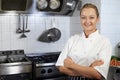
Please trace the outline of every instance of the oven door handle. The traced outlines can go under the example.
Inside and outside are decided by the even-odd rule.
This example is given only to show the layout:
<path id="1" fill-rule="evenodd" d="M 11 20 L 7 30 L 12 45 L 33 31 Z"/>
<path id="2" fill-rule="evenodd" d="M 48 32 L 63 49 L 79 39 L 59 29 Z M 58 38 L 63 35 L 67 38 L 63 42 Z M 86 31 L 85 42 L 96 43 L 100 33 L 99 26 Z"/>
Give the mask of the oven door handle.
<path id="1" fill-rule="evenodd" d="M 55 66 L 55 63 L 41 63 L 43 64 L 38 63 L 37 65 L 36 63 L 36 67 L 48 66 Z"/>

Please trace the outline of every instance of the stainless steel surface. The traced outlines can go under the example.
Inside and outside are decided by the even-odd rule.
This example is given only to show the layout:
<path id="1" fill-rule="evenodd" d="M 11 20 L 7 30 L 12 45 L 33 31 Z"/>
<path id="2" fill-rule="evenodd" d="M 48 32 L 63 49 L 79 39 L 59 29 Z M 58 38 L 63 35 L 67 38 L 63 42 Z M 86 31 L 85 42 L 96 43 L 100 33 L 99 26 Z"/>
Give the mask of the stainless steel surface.
<path id="1" fill-rule="evenodd" d="M 20 63 L 11 63 L 1 64 L 0 67 L 0 75 L 10 75 L 15 74 L 24 73 L 31 72 L 32 67 L 31 64 L 27 63 L 29 64 L 22 62 L 24 63 L 18 62 Z"/>
<path id="2" fill-rule="evenodd" d="M 61 31 L 57 28 L 53 28 L 49 29 L 43 32 L 38 39 L 38 41 L 45 42 L 49 43 L 52 42 L 58 41 L 61 37 Z"/>
<path id="3" fill-rule="evenodd" d="M 43 63 L 39 64 L 36 64 L 36 67 L 40 67 L 45 66 L 43 67 L 48 66 L 54 66 L 56 64 L 54 63 Z"/>
<path id="4" fill-rule="evenodd" d="M 23 14 L 33 14 L 34 13 L 34 14 L 40 14 L 42 17 L 43 15 L 67 15 L 67 16 L 72 16 L 74 12 L 74 11 L 76 8 L 78 4 L 79 0 L 19 0 L 19 1 L 21 1 L 21 3 L 20 2 L 17 2 L 18 0 L 0 0 L 0 13 L 21 13 L 22 14 L 23 13 Z M 2 1 L 9 2 L 5 4 L 5 3 L 3 4 L 3 2 Z M 25 7 L 23 7 L 22 1 L 24 2 L 24 5 Z M 4 4 L 6 9 L 2 8 Z M 18 5 L 15 5 L 15 4 L 18 4 Z M 15 1 L 15 3 L 13 1 Z M 69 10 L 71 10 L 69 11 Z M 24 2 L 25 1 L 25 2 Z M 22 4 L 22 5 L 21 4 Z"/>
<path id="5" fill-rule="evenodd" d="M 45 0 L 37 0 L 37 7 L 40 9 L 44 9 L 48 6 L 48 2 Z"/>
<path id="6" fill-rule="evenodd" d="M 33 66 L 32 64 L 33 68 L 33 72 L 32 70 L 33 74 L 33 80 L 62 80 L 66 78 L 67 78 L 66 75 L 63 74 L 59 72 L 59 71 L 55 66 L 55 64 L 59 55 L 60 52 L 52 52 L 48 53 L 40 54 L 36 55 L 38 54 L 30 56 L 28 55 L 30 60 L 33 62 Z"/>
<path id="7" fill-rule="evenodd" d="M 32 71 L 32 64 L 30 60 L 26 57 L 23 50 L 9 50 L 7 51 L 0 51 L 0 75 L 11 75 L 16 74 L 27 73 Z"/>
<path id="8" fill-rule="evenodd" d="M 67 9 L 70 10 L 74 10 L 76 3 L 76 1 L 74 0 L 68 0 L 67 5 Z"/>
<path id="9" fill-rule="evenodd" d="M 61 3 L 60 4 L 60 0 L 50 0 L 50 8 L 54 10 L 55 9 L 59 8 Z"/>
<path id="10" fill-rule="evenodd" d="M 0 0 L 0 12 L 4 13 L 9 12 L 23 13 L 24 13 L 28 12 L 31 7 L 32 4 L 34 0 Z"/>

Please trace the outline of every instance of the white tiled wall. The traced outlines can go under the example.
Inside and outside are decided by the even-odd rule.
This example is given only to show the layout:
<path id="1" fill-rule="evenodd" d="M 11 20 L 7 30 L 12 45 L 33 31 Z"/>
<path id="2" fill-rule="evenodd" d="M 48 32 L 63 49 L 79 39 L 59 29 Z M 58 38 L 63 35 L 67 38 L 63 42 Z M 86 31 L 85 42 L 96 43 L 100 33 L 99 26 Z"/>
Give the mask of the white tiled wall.
<path id="1" fill-rule="evenodd" d="M 28 29 L 30 29 L 30 32 L 29 33 L 25 33 L 25 36 L 26 34 L 27 38 L 21 38 L 19 37 L 23 34 L 20 34 L 16 33 L 16 29 L 21 25 L 18 25 L 18 15 L 8 15 L 10 14 L 4 15 L 0 14 L 0 50 L 9 50 L 24 49 L 25 51 L 25 53 L 31 53 L 40 52 L 40 53 L 44 52 L 48 52 L 61 51 L 64 45 L 69 37 L 69 25 L 70 21 L 69 17 L 58 17 L 60 16 L 56 17 L 53 16 L 49 17 L 42 17 L 38 14 L 36 14 L 28 15 Z M 38 41 L 37 40 L 40 35 L 41 35 L 44 30 L 52 28 L 51 21 L 52 18 L 56 19 L 55 20 L 56 28 L 58 28 L 61 32 L 62 35 L 61 36 L 60 40 L 57 41 L 52 43 L 45 43 Z"/>
<path id="2" fill-rule="evenodd" d="M 112 44 L 113 50 L 113 55 L 117 55 L 118 53 L 117 45 L 119 41 L 120 43 L 120 0 L 102 0 L 101 9 L 101 33 L 109 38 L 110 38 Z M 120 55 L 120 52 L 119 53 Z"/>

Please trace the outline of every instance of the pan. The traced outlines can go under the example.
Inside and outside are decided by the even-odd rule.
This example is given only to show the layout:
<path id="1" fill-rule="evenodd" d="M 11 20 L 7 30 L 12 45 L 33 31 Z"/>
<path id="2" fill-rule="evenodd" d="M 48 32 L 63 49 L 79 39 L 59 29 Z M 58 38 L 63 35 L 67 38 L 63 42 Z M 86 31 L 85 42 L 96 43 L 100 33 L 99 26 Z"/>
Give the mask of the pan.
<path id="1" fill-rule="evenodd" d="M 61 36 L 61 31 L 59 29 L 55 28 L 51 28 L 51 29 L 44 31 L 41 36 L 40 36 L 38 40 L 42 42 L 49 42 L 47 43 L 51 42 L 54 42 L 59 40 Z"/>
<path id="2" fill-rule="evenodd" d="M 53 18 L 51 21 L 52 28 L 46 30 L 42 33 L 38 39 L 38 41 L 45 42 L 49 42 L 47 43 L 58 41 L 60 39 L 61 35 L 61 31 L 57 28 L 56 28 L 55 24 L 55 20 Z"/>

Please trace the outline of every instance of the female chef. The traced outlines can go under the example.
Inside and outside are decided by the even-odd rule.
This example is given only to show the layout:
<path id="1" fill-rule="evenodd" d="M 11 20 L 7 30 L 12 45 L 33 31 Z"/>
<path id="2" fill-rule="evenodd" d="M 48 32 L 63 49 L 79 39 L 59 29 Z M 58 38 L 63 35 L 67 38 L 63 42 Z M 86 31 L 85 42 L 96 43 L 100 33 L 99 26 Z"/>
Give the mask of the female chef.
<path id="1" fill-rule="evenodd" d="M 111 44 L 108 38 L 104 37 L 105 36 L 100 35 L 99 31 L 96 26 L 99 21 L 99 14 L 98 10 L 96 6 L 90 3 L 87 3 L 81 8 L 80 13 L 80 18 L 83 31 L 83 33 L 77 34 L 71 37 L 66 44 L 58 59 L 56 63 L 56 65 L 60 72 L 61 72 L 68 75 L 69 76 L 68 80 L 102 80 L 107 78 L 108 68 L 109 70 L 109 64 L 111 56 Z"/>

